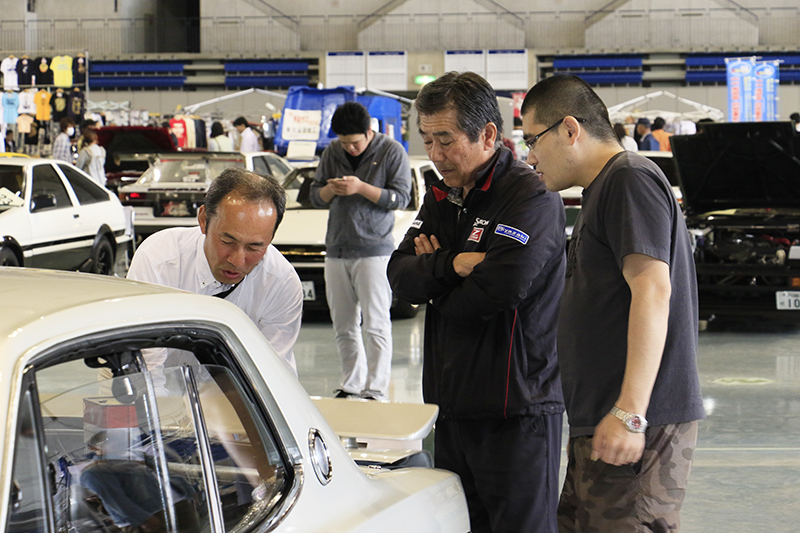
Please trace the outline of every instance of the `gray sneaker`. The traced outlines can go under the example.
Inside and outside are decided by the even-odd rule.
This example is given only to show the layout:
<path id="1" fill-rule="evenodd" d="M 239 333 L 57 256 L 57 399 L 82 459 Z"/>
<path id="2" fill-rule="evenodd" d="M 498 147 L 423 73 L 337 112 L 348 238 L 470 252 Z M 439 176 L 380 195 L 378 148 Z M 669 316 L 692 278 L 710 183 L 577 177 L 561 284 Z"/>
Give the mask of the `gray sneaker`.
<path id="1" fill-rule="evenodd" d="M 360 395 L 362 399 L 377 401 L 385 401 L 383 402 L 389 401 L 389 398 L 380 392 L 375 390 L 365 389 L 367 390 L 362 391 Z"/>

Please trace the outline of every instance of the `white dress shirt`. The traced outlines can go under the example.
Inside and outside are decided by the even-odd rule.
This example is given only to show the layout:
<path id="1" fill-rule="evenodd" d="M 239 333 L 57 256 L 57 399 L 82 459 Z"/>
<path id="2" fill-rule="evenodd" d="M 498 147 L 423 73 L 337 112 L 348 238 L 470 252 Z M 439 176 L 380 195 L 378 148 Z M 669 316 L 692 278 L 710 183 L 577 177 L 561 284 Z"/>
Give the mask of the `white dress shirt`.
<path id="1" fill-rule="evenodd" d="M 274 246 L 270 245 L 264 257 L 233 292 L 227 296 L 226 300 L 236 305 L 246 313 L 258 327 L 287 366 L 296 375 L 296 364 L 292 349 L 298 337 L 301 324 L 303 292 L 300 280 L 294 268 Z M 232 288 L 214 279 L 203 249 L 205 237 L 199 227 L 166 229 L 158 232 L 144 240 L 135 253 L 126 278 L 167 286 L 205 295 L 213 295 Z"/>
<path id="2" fill-rule="evenodd" d="M 241 136 L 240 151 L 243 152 L 256 152 L 260 151 L 260 148 L 257 135 L 249 126 L 242 132 Z"/>

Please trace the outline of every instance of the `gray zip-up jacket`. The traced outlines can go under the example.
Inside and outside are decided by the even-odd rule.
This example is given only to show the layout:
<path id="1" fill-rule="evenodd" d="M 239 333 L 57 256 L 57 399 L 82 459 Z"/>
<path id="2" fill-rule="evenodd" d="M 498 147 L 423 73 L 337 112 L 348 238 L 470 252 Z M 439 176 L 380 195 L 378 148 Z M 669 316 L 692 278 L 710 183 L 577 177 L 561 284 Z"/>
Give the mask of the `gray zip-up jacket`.
<path id="1" fill-rule="evenodd" d="M 406 152 L 400 143 L 381 133 L 376 134 L 364 152 L 357 169 L 352 168 L 338 140 L 332 141 L 322 154 L 310 192 L 311 205 L 318 208 L 330 208 L 326 238 L 327 257 L 348 259 L 391 255 L 395 248 L 392 232 L 394 224 L 394 210 L 406 208 L 409 204 L 411 189 L 411 174 L 409 161 Z M 335 196 L 329 205 L 320 198 L 320 189 L 326 185 L 329 179 L 353 174 L 366 183 L 382 189 L 380 200 L 376 204 L 357 194 L 349 196 Z"/>

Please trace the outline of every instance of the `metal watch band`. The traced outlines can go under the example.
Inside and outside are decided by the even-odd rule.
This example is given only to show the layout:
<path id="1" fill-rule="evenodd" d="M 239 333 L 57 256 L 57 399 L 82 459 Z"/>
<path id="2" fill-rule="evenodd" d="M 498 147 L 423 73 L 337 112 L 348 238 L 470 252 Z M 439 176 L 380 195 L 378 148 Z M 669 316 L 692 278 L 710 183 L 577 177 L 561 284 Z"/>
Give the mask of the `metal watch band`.
<path id="1" fill-rule="evenodd" d="M 620 420 L 625 424 L 628 431 L 635 433 L 644 433 L 647 427 L 648 423 L 644 417 L 640 415 L 622 410 L 615 406 L 613 406 L 610 411 L 611 414 Z"/>

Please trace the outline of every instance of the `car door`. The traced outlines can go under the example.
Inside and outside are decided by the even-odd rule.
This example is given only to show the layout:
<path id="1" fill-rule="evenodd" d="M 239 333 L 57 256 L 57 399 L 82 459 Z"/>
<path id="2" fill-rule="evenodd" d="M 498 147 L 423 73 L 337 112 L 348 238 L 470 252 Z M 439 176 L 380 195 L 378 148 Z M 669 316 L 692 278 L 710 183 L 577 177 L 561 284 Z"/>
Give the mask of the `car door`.
<path id="1" fill-rule="evenodd" d="M 124 211 L 120 204 L 109 195 L 109 190 L 101 186 L 71 165 L 58 163 L 57 167 L 64 176 L 77 199 L 80 206 L 80 216 L 78 220 L 82 232 L 87 235 L 96 235 L 102 226 L 106 225 L 114 231 L 124 230 Z"/>
<path id="2" fill-rule="evenodd" d="M 81 213 L 77 201 L 65 182 L 52 164 L 48 162 L 31 165 L 31 186 L 28 198 L 31 224 L 32 243 L 29 250 L 25 251 L 27 265 L 44 268 L 76 270 L 89 256 L 93 242 L 94 235 L 86 235 L 81 226 Z"/>
<path id="3" fill-rule="evenodd" d="M 245 532 L 279 522 L 294 503 L 302 478 L 292 465 L 284 446 L 275 436 L 271 420 L 246 381 L 231 364 L 230 353 L 219 332 L 182 324 L 171 324 L 79 340 L 57 347 L 33 362 L 26 370 L 17 418 L 12 484 L 7 531 L 67 531 L 78 533 L 125 530 L 191 533 L 232 531 Z"/>

